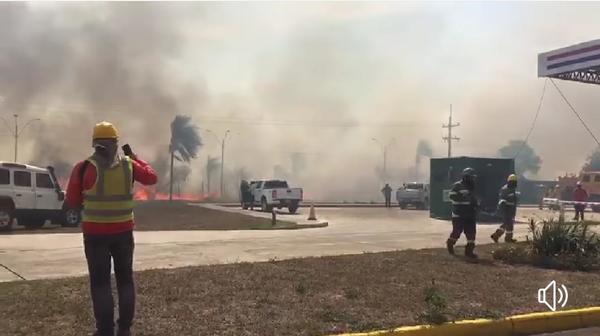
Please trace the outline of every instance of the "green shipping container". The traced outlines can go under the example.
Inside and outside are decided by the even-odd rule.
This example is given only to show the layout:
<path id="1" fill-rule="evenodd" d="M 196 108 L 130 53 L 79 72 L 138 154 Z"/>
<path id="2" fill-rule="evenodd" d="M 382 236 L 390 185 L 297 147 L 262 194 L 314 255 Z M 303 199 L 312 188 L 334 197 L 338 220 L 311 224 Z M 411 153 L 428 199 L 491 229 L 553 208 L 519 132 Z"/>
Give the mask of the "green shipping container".
<path id="1" fill-rule="evenodd" d="M 453 184 L 461 179 L 463 169 L 469 167 L 473 168 L 476 172 L 477 177 L 476 182 L 475 193 L 480 200 L 481 204 L 481 208 L 479 220 L 484 221 L 490 221 L 497 220 L 496 216 L 496 212 L 500 188 L 505 184 L 508 176 L 514 172 L 514 159 L 494 158 L 456 157 L 451 158 L 434 158 L 430 160 L 430 217 L 434 218 L 447 220 L 451 219 L 451 205 L 448 194 Z"/>

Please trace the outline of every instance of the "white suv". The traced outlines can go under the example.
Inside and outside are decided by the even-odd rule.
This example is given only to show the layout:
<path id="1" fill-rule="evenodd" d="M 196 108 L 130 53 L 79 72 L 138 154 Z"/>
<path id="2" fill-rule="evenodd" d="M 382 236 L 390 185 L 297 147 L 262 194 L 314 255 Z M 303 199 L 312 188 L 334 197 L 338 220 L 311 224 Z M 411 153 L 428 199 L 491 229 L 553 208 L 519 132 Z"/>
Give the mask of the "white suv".
<path id="1" fill-rule="evenodd" d="M 57 181 L 52 167 L 42 168 L 23 164 L 0 162 L 0 231 L 11 230 L 15 217 L 19 224 L 31 229 L 42 227 L 47 220 L 65 226 L 78 226 L 81 218 L 81 209 L 69 209 L 64 201 L 65 195 Z"/>

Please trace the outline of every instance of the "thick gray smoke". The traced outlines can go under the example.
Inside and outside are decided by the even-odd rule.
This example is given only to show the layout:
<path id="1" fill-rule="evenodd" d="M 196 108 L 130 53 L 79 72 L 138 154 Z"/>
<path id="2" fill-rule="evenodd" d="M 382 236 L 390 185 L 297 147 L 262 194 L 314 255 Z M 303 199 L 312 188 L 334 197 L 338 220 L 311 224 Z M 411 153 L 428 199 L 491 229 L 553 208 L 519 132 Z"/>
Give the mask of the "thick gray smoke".
<path id="1" fill-rule="evenodd" d="M 424 140 L 420 140 L 417 145 L 416 154 L 416 164 L 420 164 L 422 157 L 432 158 L 433 154 L 433 150 L 431 145 L 428 141 Z"/>
<path id="2" fill-rule="evenodd" d="M 132 147 L 143 156 L 152 157 L 159 146 L 168 145 L 169 122 L 175 114 L 201 106 L 197 99 L 203 94 L 190 95 L 195 90 L 190 84 L 176 80 L 169 72 L 168 61 L 178 55 L 181 40 L 173 16 L 177 6 L 144 5 L 125 3 L 45 6 L 21 3 L 2 3 L 0 9 L 0 94 L 3 99 L 0 108 L 2 115 L 17 113 L 22 121 L 36 117 L 42 118 L 41 126 L 32 127 L 25 135 L 36 134 L 30 158 L 32 162 L 44 165 L 83 159 L 91 149 L 91 127 L 98 121 L 107 120 L 114 122 L 120 131 L 121 142 L 131 142 Z"/>
<path id="3" fill-rule="evenodd" d="M 449 105 L 453 104 L 455 121 L 462 123 L 453 134 L 462 138 L 453 148 L 454 155 L 491 156 L 510 139 L 524 138 L 531 121 L 544 83 L 535 76 L 537 53 L 595 38 L 597 4 L 444 4 L 307 4 L 119 3 L 53 4 L 0 3 L 0 115 L 9 120 L 17 112 L 21 124 L 34 117 L 43 119 L 21 134 L 19 160 L 43 166 L 50 164 L 68 166 L 90 154 L 92 124 L 105 119 L 114 122 L 120 130 L 122 143 L 129 143 L 141 157 L 153 162 L 165 182 L 168 175 L 169 126 L 175 115 L 189 115 L 201 129 L 203 143 L 197 159 L 191 161 L 186 191 L 197 191 L 207 184 L 207 165 L 212 190 L 218 190 L 220 171 L 207 164 L 208 155 L 219 162 L 224 148 L 225 187 L 233 195 L 243 175 L 250 179 L 288 177 L 292 185 L 304 187 L 306 198 L 337 200 L 370 200 L 381 195 L 377 170 L 383 167 L 382 149 L 370 139 L 386 143 L 396 138 L 396 144 L 388 149 L 386 175 L 394 188 L 414 178 L 425 180 L 429 153 L 444 153 L 442 122 L 447 122 Z M 546 178 L 578 170 L 595 146 L 550 87 L 530 143 L 545 162 L 539 174 Z M 599 103 L 596 87 L 559 83 L 594 131 L 600 119 L 593 111 Z M 2 160 L 12 159 L 12 146 L 7 140 L 0 143 Z M 566 28 L 554 22 L 576 17 L 578 24 Z M 419 139 L 430 141 L 431 148 L 420 148 Z M 220 140 L 231 129 L 225 148 Z M 415 147 L 420 155 L 417 172 Z"/>

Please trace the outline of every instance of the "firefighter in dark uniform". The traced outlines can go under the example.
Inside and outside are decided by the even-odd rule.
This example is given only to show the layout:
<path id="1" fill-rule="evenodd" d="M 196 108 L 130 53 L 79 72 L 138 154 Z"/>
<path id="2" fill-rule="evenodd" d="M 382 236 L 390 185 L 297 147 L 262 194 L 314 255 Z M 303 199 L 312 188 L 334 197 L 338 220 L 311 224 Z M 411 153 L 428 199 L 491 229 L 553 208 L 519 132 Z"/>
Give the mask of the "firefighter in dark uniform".
<path id="1" fill-rule="evenodd" d="M 476 235 L 476 219 L 479 206 L 479 203 L 474 193 L 475 185 L 475 171 L 471 168 L 465 168 L 462 173 L 462 177 L 461 181 L 456 182 L 449 193 L 449 197 L 452 203 L 452 221 L 453 229 L 447 241 L 447 248 L 449 253 L 454 255 L 454 245 L 464 231 L 467 240 L 467 244 L 465 250 L 465 256 L 472 258 L 478 258 L 474 252 Z"/>
<path id="2" fill-rule="evenodd" d="M 518 202 L 517 181 L 517 177 L 515 174 L 511 174 L 507 180 L 507 184 L 502 187 L 500 191 L 499 198 L 498 209 L 501 215 L 502 215 L 503 223 L 491 236 L 492 240 L 497 243 L 503 234 L 505 234 L 505 242 L 510 243 L 514 243 L 517 241 L 513 237 L 513 231 Z"/>

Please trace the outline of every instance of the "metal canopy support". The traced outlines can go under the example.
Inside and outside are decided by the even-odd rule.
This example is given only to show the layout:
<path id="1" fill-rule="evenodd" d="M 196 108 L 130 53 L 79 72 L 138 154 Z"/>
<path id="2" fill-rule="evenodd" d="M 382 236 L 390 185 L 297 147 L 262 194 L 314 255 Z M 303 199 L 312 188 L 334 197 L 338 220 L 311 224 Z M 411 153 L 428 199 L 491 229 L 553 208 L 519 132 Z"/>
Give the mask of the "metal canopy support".
<path id="1" fill-rule="evenodd" d="M 600 74 L 595 71 L 589 71 L 585 72 L 581 71 L 574 71 L 572 72 L 564 73 L 552 76 L 549 77 L 565 80 L 567 80 L 600 85 Z"/>

